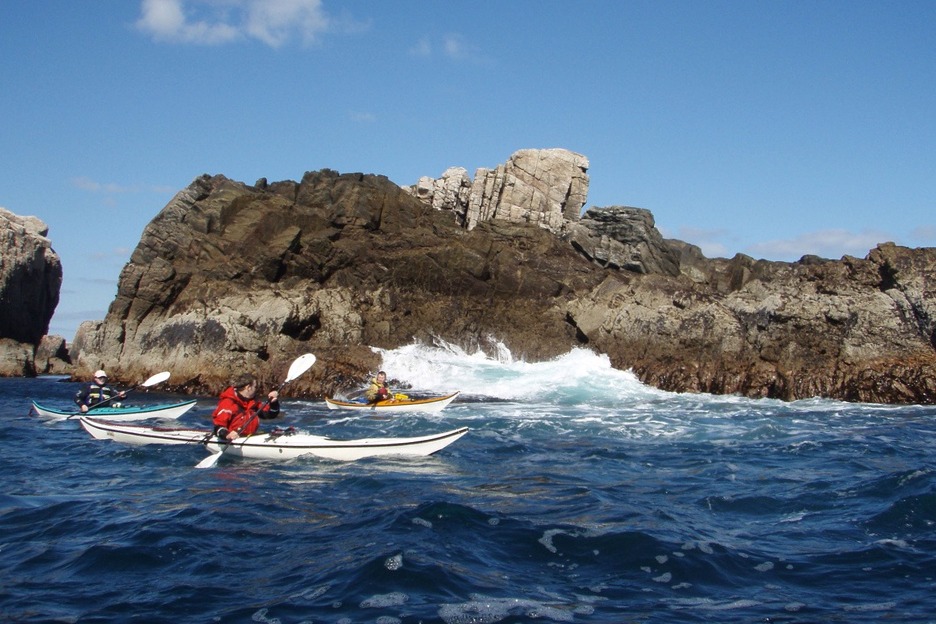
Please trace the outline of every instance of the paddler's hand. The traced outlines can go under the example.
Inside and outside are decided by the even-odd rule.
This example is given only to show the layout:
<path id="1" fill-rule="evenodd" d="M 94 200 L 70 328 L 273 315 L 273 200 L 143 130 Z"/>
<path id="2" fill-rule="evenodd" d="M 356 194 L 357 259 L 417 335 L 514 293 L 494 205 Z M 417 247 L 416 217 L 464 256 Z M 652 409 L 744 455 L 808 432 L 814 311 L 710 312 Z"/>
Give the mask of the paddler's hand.
<path id="1" fill-rule="evenodd" d="M 88 411 L 88 407 L 86 404 L 82 404 L 80 407 L 80 411 L 83 413 L 87 413 Z"/>
<path id="2" fill-rule="evenodd" d="M 228 441 L 232 441 L 238 438 L 238 433 L 234 430 L 229 430 L 222 427 L 215 434 L 220 438 Z"/>
<path id="3" fill-rule="evenodd" d="M 275 391 L 271 391 L 268 395 L 268 398 L 270 402 L 277 401 L 278 399 L 278 392 L 274 390 Z"/>

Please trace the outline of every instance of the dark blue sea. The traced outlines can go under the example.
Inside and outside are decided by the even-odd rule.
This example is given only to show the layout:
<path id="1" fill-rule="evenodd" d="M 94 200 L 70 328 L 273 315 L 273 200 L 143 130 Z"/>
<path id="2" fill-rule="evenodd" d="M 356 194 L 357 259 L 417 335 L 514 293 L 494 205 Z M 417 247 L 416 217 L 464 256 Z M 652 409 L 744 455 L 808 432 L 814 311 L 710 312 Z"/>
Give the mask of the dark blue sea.
<path id="1" fill-rule="evenodd" d="M 488 624 L 518 622 L 633 623 L 936 622 L 936 407 L 851 404 L 819 399 L 793 402 L 665 393 L 640 384 L 629 371 L 614 370 L 604 358 L 578 349 L 552 362 L 517 362 L 504 349 L 496 359 L 443 347 L 413 346 L 382 353 L 390 377 L 410 383 L 409 393 L 463 392 L 442 414 L 375 418 L 330 411 L 319 401 L 285 399 L 279 426 L 343 438 L 409 436 L 468 426 L 469 434 L 431 458 L 386 458 L 344 463 L 309 458 L 270 463 L 225 457 L 211 470 L 193 468 L 207 453 L 202 447 L 136 447 L 92 439 L 75 421 L 48 421 L 30 413 L 30 399 L 67 407 L 78 385 L 58 378 L 0 379 L 3 450 L 0 454 L 0 622 L 179 623 L 191 622 Z M 206 396 L 179 423 L 207 426 L 215 400 Z M 131 393 L 128 402 L 155 403 L 181 398 L 156 391 Z"/>

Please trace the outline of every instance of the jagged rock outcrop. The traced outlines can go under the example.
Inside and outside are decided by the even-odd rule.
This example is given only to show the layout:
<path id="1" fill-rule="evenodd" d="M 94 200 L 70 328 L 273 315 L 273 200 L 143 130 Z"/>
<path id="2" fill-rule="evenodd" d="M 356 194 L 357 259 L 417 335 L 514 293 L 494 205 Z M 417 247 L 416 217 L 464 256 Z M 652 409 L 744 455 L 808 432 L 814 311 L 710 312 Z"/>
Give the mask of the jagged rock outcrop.
<path id="1" fill-rule="evenodd" d="M 306 173 L 301 181 L 261 182 L 251 186 L 219 176 L 202 176 L 178 194 L 149 225 L 120 278 L 117 296 L 103 321 L 83 324 L 76 337 L 79 370 L 85 375 L 103 365 L 119 379 L 140 380 L 158 370 L 171 369 L 174 389 L 214 393 L 243 368 L 258 372 L 266 383 L 275 384 L 291 359 L 309 350 L 320 358 L 313 370 L 291 386 L 291 393 L 319 396 L 357 385 L 365 373 L 379 365 L 369 346 L 387 348 L 438 338 L 471 349 L 499 339 L 517 356 L 533 361 L 562 354 L 582 344 L 608 355 L 615 367 L 634 370 L 642 380 L 664 389 L 791 399 L 820 396 L 862 401 L 936 403 L 936 344 L 931 276 L 936 268 L 936 250 L 880 245 L 864 259 L 825 260 L 809 256 L 796 263 L 769 262 L 742 256 L 709 260 L 690 244 L 661 238 L 648 212 L 632 208 L 591 209 L 580 221 L 573 203 L 541 203 L 539 217 L 469 219 L 456 216 L 465 204 L 405 191 L 384 177 L 323 171 Z M 461 197 L 462 183 L 441 186 L 446 197 Z M 558 228 L 547 218 L 560 204 L 565 212 Z M 558 186 L 571 189 L 569 175 Z"/>
<path id="2" fill-rule="evenodd" d="M 409 191 L 433 208 L 454 212 L 459 223 L 472 231 L 479 223 L 496 219 L 521 224 L 536 224 L 558 234 L 568 220 L 577 220 L 586 201 L 589 181 L 587 174 L 589 163 L 585 156 L 563 149 L 526 150 L 516 151 L 506 163 L 493 169 L 479 168 L 473 182 L 464 168 L 450 168 L 438 179 L 423 177 Z"/>
<path id="3" fill-rule="evenodd" d="M 565 236 L 573 246 L 591 260 L 602 266 L 614 269 L 622 269 L 642 274 L 657 273 L 672 276 L 680 275 L 680 254 L 667 244 L 657 229 L 652 214 L 644 209 L 613 206 L 600 209 L 592 208 L 585 213 L 580 221 L 569 221 L 565 229 Z"/>
<path id="4" fill-rule="evenodd" d="M 71 360 L 65 339 L 61 336 L 47 335 L 42 338 L 34 353 L 34 372 L 38 375 L 64 375 L 71 374 L 72 370 Z"/>
<path id="5" fill-rule="evenodd" d="M 47 332 L 51 318 L 58 303 L 62 279 L 62 268 L 59 256 L 55 253 L 47 236 L 49 228 L 39 219 L 32 216 L 20 216 L 0 207 L 0 340 L 0 376 L 35 375 L 34 351 Z"/>
<path id="6" fill-rule="evenodd" d="M 657 275 L 625 280 L 610 274 L 605 284 L 570 307 L 570 318 L 595 349 L 608 353 L 612 361 L 632 367 L 643 381 L 664 389 L 791 399 L 821 396 L 857 401 L 895 403 L 933 403 L 936 399 L 936 360 L 934 356 L 933 293 L 927 290 L 925 275 L 936 268 L 936 249 L 910 249 L 883 243 L 863 259 L 846 257 L 839 261 L 806 258 L 797 263 L 757 261 L 745 256 L 711 261 L 710 280 L 701 284 L 684 276 L 676 280 Z"/>

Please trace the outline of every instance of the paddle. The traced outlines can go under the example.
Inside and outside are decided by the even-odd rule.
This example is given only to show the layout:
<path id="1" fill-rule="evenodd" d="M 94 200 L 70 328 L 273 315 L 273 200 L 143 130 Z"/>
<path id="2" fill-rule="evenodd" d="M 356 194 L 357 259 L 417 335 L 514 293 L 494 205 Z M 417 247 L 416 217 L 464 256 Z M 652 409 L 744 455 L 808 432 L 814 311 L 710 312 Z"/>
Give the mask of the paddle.
<path id="1" fill-rule="evenodd" d="M 289 368 L 285 381 L 277 387 L 276 391 L 279 392 L 287 384 L 303 374 L 313 366 L 316 360 L 316 356 L 311 353 L 307 353 L 300 356 L 293 361 Z M 225 440 L 221 451 L 213 453 L 198 463 L 195 468 L 208 468 L 213 467 L 228 448 L 230 448 L 230 442 Z M 249 420 L 237 430 L 238 435 L 251 423 L 256 416 L 256 411 Z M 261 412 L 265 405 L 269 403 L 268 398 L 261 407 Z M 208 441 L 212 434 L 209 433 L 204 442 Z"/>
<path id="2" fill-rule="evenodd" d="M 152 376 L 145 381 L 121 392 L 124 394 L 128 393 L 137 388 L 142 387 L 150 387 L 161 383 L 167 380 L 170 376 L 170 371 L 163 371 Z M 88 406 L 88 412 L 97 407 L 112 401 L 117 397 L 111 397 Z M 69 415 L 67 418 L 83 415 L 85 413 L 78 413 L 80 414 Z"/>

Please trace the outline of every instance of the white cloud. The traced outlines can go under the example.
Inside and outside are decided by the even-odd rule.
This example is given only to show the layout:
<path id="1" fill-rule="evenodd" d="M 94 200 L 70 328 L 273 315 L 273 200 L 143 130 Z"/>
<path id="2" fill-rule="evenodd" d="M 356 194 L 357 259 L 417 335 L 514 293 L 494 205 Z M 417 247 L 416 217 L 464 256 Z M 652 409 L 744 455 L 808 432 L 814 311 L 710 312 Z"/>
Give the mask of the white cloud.
<path id="1" fill-rule="evenodd" d="M 142 193 L 140 192 L 165 194 L 174 193 L 176 189 L 165 186 L 127 186 L 114 183 L 102 183 L 83 176 L 70 178 L 71 185 L 78 189 L 92 193 L 97 193 L 107 195 L 112 195 L 128 193 Z"/>
<path id="2" fill-rule="evenodd" d="M 432 52 L 432 43 L 426 38 L 422 38 L 410 49 L 410 53 L 415 56 L 426 57 L 431 56 Z"/>
<path id="3" fill-rule="evenodd" d="M 351 112 L 350 115 L 352 121 L 362 123 L 372 123 L 376 121 L 376 115 L 372 113 L 368 112 Z"/>
<path id="4" fill-rule="evenodd" d="M 457 34 L 448 34 L 443 39 L 443 49 L 446 55 L 453 58 L 465 58 L 469 53 L 469 49 L 462 36 Z"/>
<path id="5" fill-rule="evenodd" d="M 664 238 L 674 238 L 699 247 L 704 256 L 708 258 L 726 257 L 730 253 L 723 239 L 731 238 L 730 234 L 727 230 L 721 229 L 706 229 L 690 227 L 682 227 L 678 229 L 676 236 L 671 236 L 664 228 L 657 226 Z"/>
<path id="6" fill-rule="evenodd" d="M 296 36 L 305 44 L 312 43 L 329 28 L 330 20 L 322 8 L 322 0 L 141 0 L 141 16 L 135 26 L 161 41 L 214 45 L 250 38 L 258 40 L 272 47 L 280 47 Z"/>
<path id="7" fill-rule="evenodd" d="M 916 227 L 912 230 L 911 235 L 914 239 L 921 241 L 925 244 L 929 245 L 935 243 L 936 243 L 936 226 L 930 225 L 921 225 Z"/>
<path id="8" fill-rule="evenodd" d="M 139 29 L 150 34 L 157 40 L 175 42 L 207 44 L 217 44 L 229 42 L 240 37 L 238 29 L 224 22 L 199 20 L 186 15 L 182 0 L 143 0 L 141 7 L 141 16 L 136 24 Z"/>
<path id="9" fill-rule="evenodd" d="M 450 33 L 443 36 L 437 45 L 428 38 L 424 37 L 418 40 L 414 46 L 410 48 L 410 55 L 424 57 L 431 57 L 437 51 L 449 58 L 462 61 L 484 61 L 477 47 L 468 43 L 462 35 L 457 33 Z"/>
<path id="10" fill-rule="evenodd" d="M 90 179 L 86 177 L 76 177 L 71 179 L 72 185 L 79 189 L 94 193 L 114 194 L 135 192 L 139 189 L 123 186 L 113 183 L 101 183 Z"/>
<path id="11" fill-rule="evenodd" d="M 788 239 L 780 239 L 747 244 L 743 243 L 735 232 L 727 229 L 707 229 L 688 227 L 678 228 L 675 236 L 671 236 L 663 228 L 659 228 L 666 239 L 673 237 L 699 247 L 707 258 L 732 257 L 739 251 L 754 258 L 779 261 L 796 261 L 805 255 L 814 255 L 831 259 L 837 259 L 845 255 L 849 255 L 862 258 L 872 249 L 882 242 L 895 241 L 893 235 L 879 230 L 868 230 L 860 232 L 853 232 L 843 229 L 830 229 L 803 233 Z"/>
<path id="12" fill-rule="evenodd" d="M 251 0 L 247 2 L 247 17 L 245 28 L 247 34 L 260 40 L 273 47 L 278 47 L 288 41 L 294 32 L 299 35 L 305 44 L 313 43 L 319 35 L 328 29 L 329 21 L 322 8 L 320 0 Z"/>
<path id="13" fill-rule="evenodd" d="M 746 250 L 749 255 L 771 259 L 792 261 L 797 260 L 804 255 L 816 255 L 822 257 L 836 259 L 846 255 L 864 258 L 869 251 L 881 243 L 893 240 L 892 235 L 879 231 L 865 231 L 857 233 L 842 229 L 831 229 L 804 233 L 791 239 L 768 241 L 751 245 Z"/>

